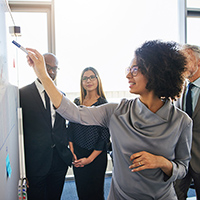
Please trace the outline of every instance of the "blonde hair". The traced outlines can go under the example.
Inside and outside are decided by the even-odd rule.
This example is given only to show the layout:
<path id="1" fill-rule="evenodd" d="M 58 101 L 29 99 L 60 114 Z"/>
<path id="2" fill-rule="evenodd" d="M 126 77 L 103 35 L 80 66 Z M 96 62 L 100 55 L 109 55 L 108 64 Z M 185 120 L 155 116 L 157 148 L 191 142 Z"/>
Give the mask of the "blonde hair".
<path id="1" fill-rule="evenodd" d="M 84 99 L 85 99 L 86 94 L 86 90 L 83 87 L 82 81 L 83 75 L 85 72 L 90 70 L 91 71 L 94 73 L 97 79 L 98 83 L 97 89 L 97 93 L 100 97 L 105 98 L 106 98 L 105 95 L 104 91 L 103 90 L 102 83 L 98 73 L 96 69 L 92 67 L 88 67 L 84 69 L 81 74 L 80 87 L 80 105 L 82 104 Z"/>

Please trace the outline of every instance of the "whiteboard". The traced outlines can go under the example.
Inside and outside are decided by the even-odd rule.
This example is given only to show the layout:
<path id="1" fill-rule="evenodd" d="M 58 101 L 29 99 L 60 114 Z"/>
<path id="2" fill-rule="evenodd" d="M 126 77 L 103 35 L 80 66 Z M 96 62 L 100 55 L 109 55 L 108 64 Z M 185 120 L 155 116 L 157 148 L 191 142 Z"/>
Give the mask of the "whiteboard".
<path id="1" fill-rule="evenodd" d="M 10 69 L 15 73 L 16 69 L 13 68 L 14 64 L 14 57 L 11 61 L 10 56 L 16 54 L 12 52 L 7 52 L 8 48 L 8 43 L 7 41 L 9 36 L 8 33 L 9 26 L 8 28 L 7 18 L 11 17 L 8 13 L 8 8 L 6 0 L 0 0 L 0 199 L 5 200 L 18 200 L 18 192 L 19 170 L 19 159 L 18 136 L 18 116 L 17 112 L 19 104 L 18 97 L 18 88 L 16 84 L 12 84 L 9 80 L 9 73 Z"/>

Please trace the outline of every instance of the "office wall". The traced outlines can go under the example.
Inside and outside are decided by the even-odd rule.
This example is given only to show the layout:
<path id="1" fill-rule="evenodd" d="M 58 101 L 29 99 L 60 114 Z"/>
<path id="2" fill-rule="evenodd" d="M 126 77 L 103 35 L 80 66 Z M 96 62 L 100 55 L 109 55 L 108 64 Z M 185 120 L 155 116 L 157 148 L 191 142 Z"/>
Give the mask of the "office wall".
<path id="1" fill-rule="evenodd" d="M 12 83 L 9 79 L 18 79 L 14 77 L 16 73 L 15 64 L 15 60 L 14 58 L 15 52 L 10 51 L 8 43 L 10 41 L 10 37 L 8 34 L 9 25 L 13 25 L 12 22 L 10 14 L 9 16 L 8 8 L 7 4 L 5 0 L 0 0 L 0 200 L 14 200 L 18 199 L 18 192 L 19 170 L 19 161 L 18 138 L 18 118 L 17 114 L 18 104 L 18 87 Z"/>

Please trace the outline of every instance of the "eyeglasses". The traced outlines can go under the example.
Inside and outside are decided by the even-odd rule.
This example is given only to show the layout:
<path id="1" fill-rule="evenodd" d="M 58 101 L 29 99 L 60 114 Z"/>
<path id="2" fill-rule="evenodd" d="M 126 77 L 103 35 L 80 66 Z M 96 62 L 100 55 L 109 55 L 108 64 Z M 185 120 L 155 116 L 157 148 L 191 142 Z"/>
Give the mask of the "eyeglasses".
<path id="1" fill-rule="evenodd" d="M 88 77 L 87 76 L 83 76 L 82 78 L 82 82 L 83 81 L 87 82 L 88 78 L 90 81 L 94 81 L 96 78 L 96 76 L 94 75 L 92 75 Z"/>
<path id="2" fill-rule="evenodd" d="M 125 72 L 127 76 L 129 72 L 131 73 L 133 77 L 137 76 L 138 72 L 138 68 L 139 69 L 137 65 L 134 65 L 125 69 L 127 70 Z"/>
<path id="3" fill-rule="evenodd" d="M 51 71 L 56 72 L 58 72 L 56 71 L 60 69 L 56 66 L 52 67 L 50 65 L 46 64 L 46 67 L 47 71 L 53 70 Z"/>

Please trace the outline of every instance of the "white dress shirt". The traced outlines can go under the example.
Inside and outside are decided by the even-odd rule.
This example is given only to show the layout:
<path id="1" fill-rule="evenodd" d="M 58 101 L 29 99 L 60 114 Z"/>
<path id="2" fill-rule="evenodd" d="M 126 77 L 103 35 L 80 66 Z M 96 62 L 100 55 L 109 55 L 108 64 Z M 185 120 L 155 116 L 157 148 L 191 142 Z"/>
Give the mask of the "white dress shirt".
<path id="1" fill-rule="evenodd" d="M 43 102 L 44 107 L 46 108 L 46 104 L 44 91 L 45 91 L 43 86 L 38 80 L 37 78 L 35 82 L 36 88 L 37 88 L 41 98 Z M 50 108 L 51 114 L 52 128 L 54 125 L 56 113 L 54 107 L 53 109 L 53 105 L 51 101 L 50 102 Z"/>

